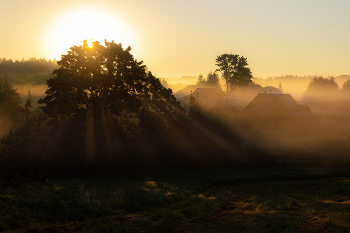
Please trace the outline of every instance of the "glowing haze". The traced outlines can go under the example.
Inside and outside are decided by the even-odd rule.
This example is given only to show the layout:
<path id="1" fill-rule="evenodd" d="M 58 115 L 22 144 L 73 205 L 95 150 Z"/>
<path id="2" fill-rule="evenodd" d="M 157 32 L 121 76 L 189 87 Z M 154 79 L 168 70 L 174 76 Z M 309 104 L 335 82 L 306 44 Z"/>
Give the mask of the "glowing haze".
<path id="1" fill-rule="evenodd" d="M 87 40 L 90 46 L 92 46 L 92 41 L 99 41 L 103 44 L 105 39 L 108 41 L 114 40 L 119 43 L 127 45 L 128 43 L 135 44 L 133 32 L 115 16 L 105 11 L 86 8 L 88 9 L 76 9 L 62 15 L 50 28 L 46 40 L 46 46 L 50 55 L 53 54 L 55 58 L 59 58 L 61 54 L 65 54 L 70 47 L 74 45 L 82 45 L 83 40 Z"/>
<path id="2" fill-rule="evenodd" d="M 65 54 L 71 46 L 81 44 L 83 39 L 103 41 L 105 39 L 123 43 L 124 48 L 130 45 L 135 58 L 144 61 L 151 71 L 160 77 L 179 77 L 185 75 L 205 74 L 215 69 L 215 57 L 223 53 L 233 53 L 242 55 L 248 58 L 249 65 L 255 77 L 265 77 L 291 74 L 296 75 L 333 75 L 350 74 L 350 29 L 347 24 L 350 20 L 350 0 L 310 0 L 306 1 L 296 0 L 249 0 L 245 1 L 227 0 L 190 1 L 186 0 L 171 1 L 155 0 L 144 1 L 104 0 L 97 1 L 85 0 L 66 0 L 56 1 L 34 0 L 14 0 L 8 1 L 0 0 L 0 19 L 2 23 L 0 41 L 0 57 L 18 59 L 36 57 L 36 58 L 59 59 L 61 54 Z"/>

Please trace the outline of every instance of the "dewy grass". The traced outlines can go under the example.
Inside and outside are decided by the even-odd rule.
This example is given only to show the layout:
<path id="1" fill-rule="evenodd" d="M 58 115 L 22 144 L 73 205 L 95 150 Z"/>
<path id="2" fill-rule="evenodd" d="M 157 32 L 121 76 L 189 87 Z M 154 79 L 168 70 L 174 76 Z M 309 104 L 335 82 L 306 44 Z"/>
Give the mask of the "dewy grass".
<path id="1" fill-rule="evenodd" d="M 203 171 L 180 171 L 118 176 L 106 175 L 66 177 L 60 177 L 44 183 L 31 183 L 15 187 L 10 187 L 0 190 L 0 231 L 30 231 L 45 232 L 54 230 L 58 232 L 76 231 L 91 232 L 163 232 L 167 231 L 194 232 L 341 232 L 350 231 L 350 216 L 347 211 L 350 206 L 350 179 L 345 172 L 316 169 L 277 169 Z"/>

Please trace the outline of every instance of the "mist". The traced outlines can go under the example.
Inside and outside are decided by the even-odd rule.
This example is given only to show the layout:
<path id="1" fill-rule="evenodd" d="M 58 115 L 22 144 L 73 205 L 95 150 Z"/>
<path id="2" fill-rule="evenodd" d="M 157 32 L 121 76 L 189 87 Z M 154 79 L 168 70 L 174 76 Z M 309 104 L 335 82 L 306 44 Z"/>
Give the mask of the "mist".
<path id="1" fill-rule="evenodd" d="M 15 147 L 19 139 L 25 141 L 25 156 L 34 157 L 44 154 L 45 161 L 51 161 L 52 170 L 59 172 L 63 166 L 69 172 L 82 171 L 111 171 L 115 169 L 132 171 L 137 170 L 148 170 L 234 167 L 235 168 L 249 168 L 279 166 L 318 166 L 343 167 L 350 166 L 350 159 L 345 155 L 349 147 L 350 131 L 349 108 L 350 86 L 349 76 L 328 77 L 308 76 L 284 76 L 265 79 L 253 78 L 249 84 L 232 88 L 228 98 L 224 79 L 216 72 L 195 76 L 186 76 L 179 78 L 156 78 L 150 72 L 128 84 L 133 86 L 129 91 L 135 91 L 134 96 L 126 102 L 120 97 L 129 93 L 121 92 L 118 98 L 109 101 L 110 96 L 90 102 L 93 107 L 89 108 L 86 99 L 94 97 L 86 92 L 78 92 L 81 79 L 72 79 L 73 84 L 63 81 L 62 85 L 78 85 L 74 87 L 65 87 L 74 93 L 72 101 L 68 98 L 58 102 L 54 93 L 61 93 L 61 86 L 50 86 L 59 90 L 48 92 L 45 76 L 52 80 L 58 77 L 43 72 L 38 68 L 30 74 L 18 72 L 14 69 L 0 74 L 4 80 L 9 76 L 13 86 L 18 107 L 18 122 L 8 124 L 15 118 L 3 113 L 0 119 L 4 136 L 13 128 L 15 136 L 6 136 L 7 144 Z M 42 69 L 52 66 L 52 62 L 32 60 L 36 64 L 44 64 Z M 39 98 L 41 101 L 41 112 L 37 112 Z M 27 82 L 32 77 L 36 77 L 35 82 Z M 142 91 L 144 99 L 137 99 Z M 27 102 L 29 90 L 31 105 Z M 51 93 L 51 100 L 47 99 L 47 93 Z M 145 71 L 140 66 L 140 74 Z M 6 61 L 7 66 L 14 64 Z M 102 106 L 99 101 L 106 101 Z"/>
<path id="2" fill-rule="evenodd" d="M 318 77 L 319 76 L 299 76 L 288 75 L 284 76 L 275 77 L 261 78 L 254 78 L 253 81 L 257 84 L 258 84 L 264 87 L 265 86 L 273 86 L 277 88 L 281 83 L 283 90 L 284 93 L 288 93 L 292 95 L 293 96 L 295 100 L 300 101 L 302 98 L 303 93 L 307 90 L 307 87 L 310 82 L 313 78 Z M 335 80 L 340 87 L 341 87 L 346 80 L 350 78 L 350 76 L 348 75 L 340 75 L 342 76 L 338 76 L 334 77 Z"/>
<path id="3" fill-rule="evenodd" d="M 223 99 L 221 104 L 214 106 L 204 102 L 196 111 L 214 118 L 239 135 L 247 144 L 259 149 L 260 153 L 267 155 L 265 159 L 269 161 L 270 165 L 283 166 L 306 166 L 345 167 L 350 165 L 350 157 L 346 155 L 350 148 L 350 121 L 349 117 L 350 111 L 350 101 L 349 76 L 344 75 L 336 77 L 325 77 L 314 76 L 302 77 L 286 76 L 264 79 L 253 79 L 253 83 L 247 86 L 235 89 L 227 100 Z M 277 108 L 271 108 L 269 104 L 259 107 L 268 109 L 269 113 L 264 116 L 257 116 L 258 112 L 247 112 L 247 107 L 259 93 L 264 95 L 291 96 L 290 101 L 276 103 Z M 201 86 L 197 84 L 187 86 L 175 94 L 185 107 L 189 103 L 183 98 L 192 92 L 196 99 L 196 92 L 209 87 Z M 220 98 L 219 96 L 209 98 Z M 293 103 L 286 107 L 289 103 Z"/>
<path id="4" fill-rule="evenodd" d="M 31 95 L 33 107 L 35 109 L 37 109 L 38 105 L 38 100 L 41 98 L 43 98 L 47 89 L 47 85 L 46 84 L 36 85 L 27 84 L 23 85 L 15 85 L 14 88 L 17 89 L 17 90 L 20 95 L 23 102 L 25 102 L 28 97 L 28 92 L 29 90 Z"/>

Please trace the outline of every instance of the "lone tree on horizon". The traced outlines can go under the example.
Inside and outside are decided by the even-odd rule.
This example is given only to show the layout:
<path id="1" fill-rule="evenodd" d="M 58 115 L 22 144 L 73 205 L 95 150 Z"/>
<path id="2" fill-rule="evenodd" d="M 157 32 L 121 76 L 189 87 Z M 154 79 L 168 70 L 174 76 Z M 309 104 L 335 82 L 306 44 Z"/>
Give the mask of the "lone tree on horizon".
<path id="1" fill-rule="evenodd" d="M 226 83 L 227 101 L 230 94 L 238 87 L 242 87 L 247 85 L 252 82 L 253 77 L 251 73 L 249 66 L 248 68 L 247 58 L 234 54 L 230 54 L 224 53 L 226 54 L 219 55 L 216 59 L 216 64 L 219 68 L 216 70 L 221 72 Z"/>

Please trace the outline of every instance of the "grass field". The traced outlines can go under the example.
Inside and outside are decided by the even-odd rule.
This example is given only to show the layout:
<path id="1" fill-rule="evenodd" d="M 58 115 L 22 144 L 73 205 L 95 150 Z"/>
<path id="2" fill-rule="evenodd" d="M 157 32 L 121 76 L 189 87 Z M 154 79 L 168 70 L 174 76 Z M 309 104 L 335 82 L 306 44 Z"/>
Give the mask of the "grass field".
<path id="1" fill-rule="evenodd" d="M 350 173 L 343 170 L 337 170 L 302 168 L 268 168 L 270 169 L 176 171 L 115 175 L 93 175 L 52 178 L 43 183 L 30 183 L 15 187 L 1 188 L 0 193 L 0 231 L 9 232 L 350 232 Z"/>

